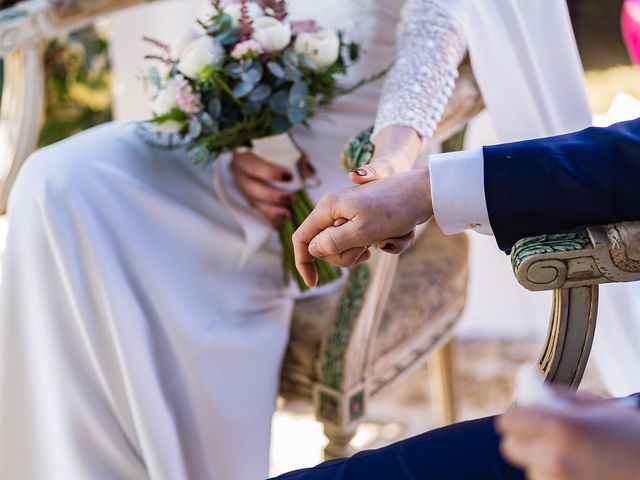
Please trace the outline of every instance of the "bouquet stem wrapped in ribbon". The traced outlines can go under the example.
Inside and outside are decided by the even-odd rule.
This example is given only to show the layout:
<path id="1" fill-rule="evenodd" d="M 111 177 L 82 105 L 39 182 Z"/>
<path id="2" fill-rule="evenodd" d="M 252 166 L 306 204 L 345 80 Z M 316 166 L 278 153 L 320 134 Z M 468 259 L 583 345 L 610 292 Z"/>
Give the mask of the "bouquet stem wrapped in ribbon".
<path id="1" fill-rule="evenodd" d="M 153 118 L 140 126 L 141 137 L 153 144 L 165 148 L 186 148 L 195 163 L 210 164 L 222 154 L 242 148 L 260 148 L 260 140 L 284 134 L 297 125 L 309 126 L 307 121 L 320 110 L 327 107 L 337 98 L 381 77 L 383 72 L 347 88 L 339 86 L 338 80 L 359 57 L 359 45 L 345 42 L 342 33 L 321 28 L 312 18 L 289 22 L 285 0 L 240 1 L 223 6 L 220 0 L 212 0 L 213 14 L 205 21 L 199 23 L 203 34 L 186 47 L 179 58 L 174 58 L 168 46 L 158 40 L 146 39 L 158 48 L 158 53 L 147 57 L 162 62 L 166 69 L 151 68 L 145 80 L 157 90 L 153 103 Z M 313 203 L 301 184 L 294 193 L 295 199 L 292 206 L 292 220 L 279 226 L 284 252 L 285 277 L 295 279 L 301 290 L 307 290 L 295 268 L 290 237 L 313 208 Z M 320 284 L 330 283 L 341 275 L 339 270 L 319 260 Z M 276 157 L 266 158 L 276 163 Z"/>

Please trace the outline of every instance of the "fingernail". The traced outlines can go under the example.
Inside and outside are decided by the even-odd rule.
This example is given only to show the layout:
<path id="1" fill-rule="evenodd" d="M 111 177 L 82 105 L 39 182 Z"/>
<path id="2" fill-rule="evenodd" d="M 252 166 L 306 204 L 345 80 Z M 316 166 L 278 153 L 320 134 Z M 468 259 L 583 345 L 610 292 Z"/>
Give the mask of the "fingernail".
<path id="1" fill-rule="evenodd" d="M 395 245 L 389 242 L 390 243 L 386 243 L 382 248 L 382 250 L 389 252 L 395 251 L 396 248 Z"/>
<path id="2" fill-rule="evenodd" d="M 282 181 L 289 182 L 293 180 L 293 177 L 291 173 L 285 172 L 283 174 L 282 172 L 281 179 Z"/>
<path id="3" fill-rule="evenodd" d="M 357 168 L 353 170 L 353 174 L 354 173 L 357 175 L 362 177 L 367 176 L 367 172 L 365 169 L 359 168 Z"/>
<path id="4" fill-rule="evenodd" d="M 293 202 L 293 198 L 292 196 L 287 194 L 288 195 L 283 195 L 281 196 L 281 200 L 283 203 L 290 204 Z"/>
<path id="5" fill-rule="evenodd" d="M 312 255 L 316 256 L 317 252 L 318 254 L 317 248 L 318 250 L 318 246 L 316 242 L 312 242 L 309 246 L 309 253 Z"/>
<path id="6" fill-rule="evenodd" d="M 276 214 L 276 218 L 281 221 L 286 220 L 288 220 L 289 217 L 287 213 L 283 212 L 279 212 Z"/>

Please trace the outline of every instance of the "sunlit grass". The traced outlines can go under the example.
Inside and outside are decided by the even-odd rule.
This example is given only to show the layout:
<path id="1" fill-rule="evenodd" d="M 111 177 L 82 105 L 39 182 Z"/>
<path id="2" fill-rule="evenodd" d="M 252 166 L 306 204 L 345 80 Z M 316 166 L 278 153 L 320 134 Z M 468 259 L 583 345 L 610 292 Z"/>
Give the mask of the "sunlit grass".
<path id="1" fill-rule="evenodd" d="M 586 72 L 586 76 L 589 99 L 592 111 L 596 114 L 601 114 L 606 112 L 610 106 L 614 98 L 621 93 L 626 93 L 640 99 L 640 70 L 638 67 L 629 65 L 622 65 L 602 70 L 592 70 Z"/>

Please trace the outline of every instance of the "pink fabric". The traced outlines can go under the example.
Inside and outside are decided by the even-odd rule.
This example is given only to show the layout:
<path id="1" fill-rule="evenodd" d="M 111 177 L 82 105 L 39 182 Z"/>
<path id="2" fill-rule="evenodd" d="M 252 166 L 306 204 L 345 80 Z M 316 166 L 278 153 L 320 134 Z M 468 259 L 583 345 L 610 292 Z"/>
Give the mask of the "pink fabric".
<path id="1" fill-rule="evenodd" d="M 640 64 L 640 0 L 625 0 L 623 5 L 621 23 L 623 37 L 631 57 L 634 63 Z"/>

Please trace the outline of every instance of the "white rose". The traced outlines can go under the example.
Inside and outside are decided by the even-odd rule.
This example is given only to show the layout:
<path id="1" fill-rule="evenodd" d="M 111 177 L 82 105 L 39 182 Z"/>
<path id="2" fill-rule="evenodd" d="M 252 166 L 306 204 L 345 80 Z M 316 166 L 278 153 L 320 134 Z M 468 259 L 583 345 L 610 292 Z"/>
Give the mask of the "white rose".
<path id="1" fill-rule="evenodd" d="M 155 130 L 160 133 L 171 134 L 178 133 L 184 128 L 184 123 L 179 121 L 171 120 L 167 120 L 163 122 L 155 124 Z"/>
<path id="2" fill-rule="evenodd" d="M 232 19 L 232 24 L 234 27 L 238 27 L 241 16 L 241 3 L 233 3 L 226 6 L 223 10 L 225 14 L 229 15 Z M 247 5 L 248 9 L 248 13 L 250 20 L 255 20 L 259 18 L 264 16 L 264 11 L 257 3 L 253 2 L 248 2 Z"/>
<path id="3" fill-rule="evenodd" d="M 225 53 L 224 49 L 212 36 L 205 35 L 190 43 L 185 49 L 181 59 L 178 64 L 178 70 L 186 76 L 193 79 L 198 77 L 204 68 L 211 65 L 218 65 L 223 61 Z"/>
<path id="4" fill-rule="evenodd" d="M 252 26 L 254 30 L 253 38 L 259 42 L 267 53 L 272 53 L 281 51 L 288 46 L 291 40 L 292 33 L 290 24 L 283 23 L 274 18 L 265 16 L 254 21 Z"/>
<path id="5" fill-rule="evenodd" d="M 172 109 L 177 108 L 177 98 L 175 89 L 171 81 L 165 88 L 159 91 L 152 104 L 152 112 L 157 116 L 161 116 L 170 112 Z"/>
<path id="6" fill-rule="evenodd" d="M 335 63 L 338 59 L 340 51 L 340 41 L 338 36 L 335 32 L 328 30 L 324 30 L 314 33 L 302 33 L 297 36 L 294 46 L 294 50 L 298 53 L 306 56 L 320 68 L 325 68 Z"/>

